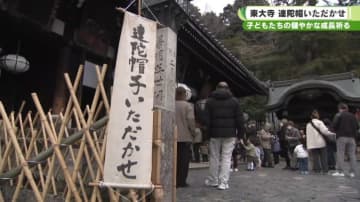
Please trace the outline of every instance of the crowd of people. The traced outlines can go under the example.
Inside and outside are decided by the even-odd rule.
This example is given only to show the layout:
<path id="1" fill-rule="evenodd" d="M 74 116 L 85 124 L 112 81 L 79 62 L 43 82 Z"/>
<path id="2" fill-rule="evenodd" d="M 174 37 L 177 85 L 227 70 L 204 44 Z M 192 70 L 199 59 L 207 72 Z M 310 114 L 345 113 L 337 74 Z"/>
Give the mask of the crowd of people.
<path id="1" fill-rule="evenodd" d="M 188 187 L 186 181 L 192 149 L 196 163 L 202 160 L 209 161 L 209 173 L 204 185 L 222 190 L 229 189 L 230 173 L 239 171 L 239 161 L 241 160 L 247 163 L 246 171 L 254 171 L 262 167 L 271 168 L 280 163 L 280 156 L 285 160 L 285 169 L 297 171 L 302 175 L 306 175 L 310 172 L 317 174 L 325 174 L 340 177 L 347 175 L 352 178 L 356 176 L 356 139 L 359 132 L 359 121 L 354 114 L 350 113 L 347 105 L 343 103 L 338 104 L 338 113 L 334 116 L 333 121 L 329 119 L 321 119 L 319 111 L 314 109 L 309 116 L 309 120 L 305 127 L 300 129 L 292 120 L 282 119 L 277 127 L 267 122 L 259 128 L 254 120 L 245 122 L 242 109 L 238 101 L 232 94 L 226 82 L 219 82 L 215 89 L 207 99 L 199 100 L 195 106 L 186 101 L 186 90 L 179 86 L 176 91 L 176 121 L 178 129 L 177 164 L 177 187 Z M 344 172 L 344 161 L 346 155 L 351 163 L 349 172 Z"/>

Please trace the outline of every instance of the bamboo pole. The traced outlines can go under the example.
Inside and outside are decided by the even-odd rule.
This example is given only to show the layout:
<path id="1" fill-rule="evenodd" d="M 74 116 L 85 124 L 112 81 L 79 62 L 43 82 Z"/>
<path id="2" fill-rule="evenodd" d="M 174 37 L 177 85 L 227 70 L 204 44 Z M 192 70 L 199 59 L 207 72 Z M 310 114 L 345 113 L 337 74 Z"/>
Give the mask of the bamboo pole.
<path id="1" fill-rule="evenodd" d="M 24 147 L 24 150 L 26 154 L 28 150 L 27 143 L 26 145 L 27 141 L 25 135 L 24 128 L 23 126 L 22 117 L 20 113 L 18 116 L 20 128 L 20 132 L 22 139 Z"/>
<path id="2" fill-rule="evenodd" d="M 58 138 L 56 134 L 56 131 L 55 126 L 53 121 L 51 112 L 49 110 L 48 115 L 48 116 L 50 128 L 51 129 L 53 134 L 54 134 L 54 138 L 56 142 L 58 142 Z"/>
<path id="3" fill-rule="evenodd" d="M 42 190 L 44 190 L 45 184 L 44 174 L 41 164 L 37 164 L 37 168 L 39 171 L 40 177 L 40 181 L 42 188 Z M 38 148 L 36 144 L 36 142 L 34 145 L 35 155 L 38 155 L 39 153 Z M 37 133 L 37 134 L 41 132 L 37 131 L 33 131 Z M 33 128 L 32 130 L 34 130 Z"/>
<path id="4" fill-rule="evenodd" d="M 141 16 L 142 15 L 141 11 L 142 5 L 142 0 L 138 0 L 138 15 Z"/>
<path id="5" fill-rule="evenodd" d="M 1 189 L 0 192 L 0 202 L 5 202 Z"/>
<path id="6" fill-rule="evenodd" d="M 31 93 L 32 97 L 34 101 L 36 107 L 39 112 L 41 118 L 44 122 L 46 131 L 47 132 L 51 142 L 55 147 L 54 146 L 54 151 L 57 158 L 63 171 L 64 176 L 67 184 L 70 188 L 74 195 L 76 201 L 79 202 L 81 201 L 81 198 L 72 179 L 70 174 L 66 165 L 66 163 L 59 147 L 59 142 L 56 142 L 55 138 L 53 137 L 55 136 L 52 132 L 48 122 L 46 119 L 46 116 L 41 105 L 37 95 L 36 93 Z"/>
<path id="7" fill-rule="evenodd" d="M 48 112 L 48 115 L 51 128 L 53 130 L 53 134 L 56 134 L 55 126 L 54 121 L 53 121 L 51 112 Z M 72 146 L 70 145 L 66 147 L 66 152 L 65 150 L 64 158 L 66 158 L 66 157 L 70 152 L 71 157 L 74 157 L 71 152 L 72 150 Z M 59 172 L 60 168 L 58 167 L 54 174 L 55 178 L 56 178 Z M 65 127 L 65 135 L 67 135 L 67 130 Z M 55 122 L 59 122 L 57 121 L 61 119 L 59 119 Z M 60 115 L 59 116 L 60 118 Z"/>
<path id="8" fill-rule="evenodd" d="M 80 105 L 77 99 L 73 88 L 68 74 L 66 72 L 65 77 L 65 79 L 68 87 L 70 91 L 71 96 L 75 106 L 75 108 L 77 111 L 83 128 L 87 129 L 86 131 L 85 129 L 85 135 L 86 139 L 94 153 L 95 159 L 101 171 L 103 172 L 103 166 L 100 158 L 96 150 L 95 144 L 94 143 L 91 137 L 91 135 L 88 129 L 88 124 L 86 122 L 81 110 Z M 93 115 L 89 115 L 90 118 Z M 90 121 L 90 119 L 87 120 Z"/>
<path id="9" fill-rule="evenodd" d="M 97 151 L 93 141 L 92 140 L 91 135 L 88 129 L 88 127 L 93 121 L 93 116 L 98 102 L 99 96 L 100 91 L 99 86 L 97 86 L 93 100 L 91 105 L 91 109 L 89 111 L 88 119 L 86 122 L 84 116 L 80 108 L 80 105 L 76 97 L 68 74 L 64 74 L 65 80 L 67 85 L 70 92 L 71 97 L 74 103 L 75 108 L 82 127 L 83 128 L 85 129 L 85 136 L 84 136 L 85 140 L 82 141 L 76 162 L 74 172 L 72 176 L 74 180 L 76 177 L 76 171 L 77 173 L 80 165 L 80 161 L 82 157 L 84 151 L 84 147 L 85 141 L 86 140 L 89 143 L 92 150 L 99 169 L 101 170 L 101 173 L 103 173 L 103 167 L 102 162 Z M 101 78 L 104 78 L 107 70 L 107 65 L 103 65 L 102 71 Z M 114 200 L 115 196 L 111 193 L 111 199 Z M 69 192 L 66 198 L 67 199 L 69 198 L 70 192 Z"/>
<path id="10" fill-rule="evenodd" d="M 32 144 L 34 147 L 34 151 L 35 155 L 38 155 L 39 151 L 38 152 L 37 142 L 37 138 L 40 132 L 40 131 L 34 129 L 33 120 L 32 122 L 31 112 L 27 114 L 27 119 L 29 123 L 30 131 L 32 137 L 35 136 L 34 139 L 34 143 Z M 43 171 L 41 164 L 37 164 L 37 168 L 39 173 L 40 179 L 40 183 L 43 191 L 44 189 L 45 183 Z M 26 158 L 28 159 L 30 156 Z"/>
<path id="11" fill-rule="evenodd" d="M 105 157 L 106 144 L 105 144 L 107 136 L 107 127 L 104 132 L 104 135 L 103 142 L 100 154 L 101 160 L 104 161 Z M 110 110 L 110 104 L 108 103 L 108 99 L 104 89 L 102 90 L 100 89 L 102 93 L 103 98 L 104 106 L 109 106 L 104 108 L 106 108 L 107 115 L 109 114 Z M 91 202 L 93 202 L 95 201 L 95 197 L 99 191 L 96 185 L 93 189 L 92 195 L 91 198 Z M 110 188 L 108 187 L 110 198 L 112 198 L 114 200 L 118 201 L 118 197 L 115 196 L 113 191 L 112 188 Z M 100 177 L 103 173 L 99 168 L 96 175 L 95 183 L 96 181 L 97 183 L 100 179 Z M 97 70 L 97 76 L 99 80 L 99 81 L 103 81 L 103 75 L 101 75 L 99 74 L 99 70 L 97 67 L 96 72 Z M 100 88 L 101 88 L 102 82 L 99 84 L 97 89 Z M 98 109 L 99 109 L 100 112 L 100 106 Z"/>
<path id="12" fill-rule="evenodd" d="M 96 148 L 97 146 L 98 151 L 101 151 L 101 147 L 99 143 L 99 139 L 98 139 L 96 131 L 95 130 L 92 134 L 95 142 Z"/>
<path id="13" fill-rule="evenodd" d="M 68 122 L 70 119 L 70 113 L 72 109 L 72 105 L 73 103 L 71 98 L 70 97 L 66 106 L 64 117 L 65 120 L 60 127 L 60 129 L 58 141 L 60 142 L 62 141 L 62 137 L 65 131 L 66 126 Z M 80 81 L 82 77 L 83 69 L 83 65 L 80 65 L 77 72 L 74 83 L 74 90 L 76 91 L 79 85 Z M 53 176 L 52 175 L 54 171 L 55 160 L 54 158 L 51 162 L 48 173 L 49 176 Z M 46 194 L 50 183 L 49 178 L 46 181 L 45 187 L 43 193 L 44 197 Z"/>
<path id="14" fill-rule="evenodd" d="M 15 119 L 15 123 L 19 122 L 18 121 L 19 114 L 20 116 L 22 112 L 26 103 L 24 100 L 23 100 L 20 106 L 18 113 L 16 117 L 18 118 Z"/>
<path id="15" fill-rule="evenodd" d="M 88 202 L 88 198 L 86 192 L 83 181 L 81 177 L 80 173 L 78 173 L 77 177 L 79 181 L 80 188 L 83 198 L 84 201 L 87 202 Z M 75 165 L 76 159 L 74 151 L 72 145 L 69 145 L 68 147 L 70 152 L 71 158 L 73 162 L 73 165 Z M 68 138 L 69 136 L 68 130 L 66 128 L 65 130 L 65 137 Z M 61 121 L 65 121 L 63 116 L 61 112 L 60 114 L 60 119 Z"/>
<path id="16" fill-rule="evenodd" d="M 34 192 L 37 201 L 43 201 L 43 198 L 42 198 L 37 186 L 36 185 L 30 169 L 29 168 L 27 163 L 23 155 L 20 147 L 17 141 L 16 135 L 13 127 L 12 127 L 10 122 L 8 118 L 2 102 L 0 100 L 0 112 L 2 115 L 2 117 L 8 131 L 16 153 L 18 153 L 22 167 L 24 170 L 25 174 L 29 181 L 31 187 Z"/>
<path id="17" fill-rule="evenodd" d="M 80 170 L 80 164 L 82 157 L 83 159 L 83 154 L 87 152 L 84 151 L 87 150 L 86 145 L 86 138 L 84 135 L 81 140 L 79 149 L 78 154 L 76 158 L 75 163 L 73 174 L 72 178 L 73 177 L 77 174 L 79 175 L 80 173 L 79 168 Z M 79 130 L 81 129 L 81 125 L 76 111 L 74 108 L 74 117 L 76 125 Z M 65 199 L 66 202 L 70 201 L 71 194 L 72 193 L 68 192 Z M 86 176 L 86 172 L 85 170 L 84 177 L 85 178 Z M 87 157 L 86 160 L 88 160 Z"/>
<path id="18" fill-rule="evenodd" d="M 12 111 L 10 114 L 10 121 L 12 125 L 13 128 L 16 128 L 15 119 L 14 113 L 16 112 Z"/>
<path id="19" fill-rule="evenodd" d="M 12 111 L 10 114 L 10 118 L 11 126 L 13 127 L 15 134 L 16 135 L 18 131 L 15 125 L 15 120 L 14 113 L 16 112 Z M 13 166 L 12 165 L 12 161 L 11 156 L 9 156 L 10 158 L 8 160 L 8 169 L 11 170 Z M 15 163 L 18 165 L 20 165 L 20 162 L 17 154 L 16 152 L 14 153 L 15 159 Z M 11 179 L 10 183 L 12 187 L 13 184 L 13 181 Z"/>
<path id="20" fill-rule="evenodd" d="M 138 200 L 137 201 L 138 196 L 135 190 L 134 189 L 130 189 L 128 194 L 128 198 L 130 198 L 132 202 L 137 202 Z"/>
<path id="21" fill-rule="evenodd" d="M 29 143 L 29 147 L 25 155 L 25 159 L 28 159 L 31 155 L 36 146 L 36 142 L 37 134 L 39 133 L 35 133 L 33 129 L 32 125 L 30 125 L 30 127 L 31 139 Z M 19 196 L 25 174 L 23 170 L 18 178 L 18 182 L 15 191 L 13 195 L 12 201 L 15 202 L 17 201 L 18 196 Z M 41 169 L 39 173 L 39 175 L 41 184 L 43 186 L 44 181 Z M 23 128 L 21 115 L 20 113 L 19 118 L 20 127 Z M 31 124 L 31 117 L 31 116 L 29 113 L 27 116 Z"/>
<path id="22" fill-rule="evenodd" d="M 141 192 L 141 200 L 142 202 L 146 202 L 146 194 L 145 189 L 142 189 Z"/>
<path id="23" fill-rule="evenodd" d="M 174 147 L 173 154 L 173 167 L 173 190 L 172 201 L 175 202 L 176 202 L 176 186 L 177 180 L 176 182 L 177 170 L 177 143 L 178 133 L 177 126 L 175 126 L 174 129 L 174 136 L 173 149 Z"/>
<path id="24" fill-rule="evenodd" d="M 102 159 L 105 159 L 106 146 L 105 142 L 107 141 L 108 128 L 106 126 L 104 133 L 104 137 L 103 139 L 104 143 L 102 147 L 101 154 L 100 154 Z M 98 193 L 98 189 L 95 189 L 94 187 L 91 199 L 91 202 L 95 202 L 95 197 L 94 197 L 96 193 L 97 191 Z M 96 176 L 95 182 L 98 182 L 100 179 L 101 174 L 100 170 L 98 170 Z M 110 188 L 108 188 L 110 194 L 112 193 Z M 118 201 L 118 197 L 117 196 L 116 201 Z M 96 185 L 95 187 L 97 187 Z"/>
<path id="25" fill-rule="evenodd" d="M 81 160 L 86 149 L 86 144 L 85 146 L 86 139 L 90 144 L 90 148 L 94 151 L 95 159 L 100 166 L 101 163 L 97 157 L 98 155 L 97 151 L 94 148 L 90 133 L 89 134 L 88 126 L 92 123 L 93 113 L 96 107 L 99 97 L 99 87 L 97 86 L 93 100 L 91 105 L 91 109 L 89 110 L 88 119 L 86 123 L 85 122 L 84 116 L 80 108 L 80 105 L 75 95 L 73 85 L 72 87 L 71 82 L 68 74 L 64 74 L 65 80 L 67 85 L 70 92 L 71 97 L 75 106 L 74 111 L 76 115 L 75 118 L 81 125 L 77 125 L 80 129 L 82 125 L 82 128 L 86 129 L 85 131 L 85 135 L 82 141 L 81 142 L 80 148 L 75 162 L 74 171 L 72 174 L 72 179 L 75 181 L 80 166 Z M 105 77 L 107 66 L 103 66 L 103 72 L 102 77 Z M 68 192 L 65 201 L 69 200 L 71 196 L 71 192 Z"/>
<path id="26" fill-rule="evenodd" d="M 40 152 L 38 155 L 28 161 L 36 162 L 40 162 L 48 158 L 53 154 L 54 150 L 54 146 L 50 146 L 47 150 Z M 69 138 L 65 138 L 61 143 L 63 145 L 69 145 L 74 143 L 78 141 L 83 137 L 85 129 L 81 130 L 83 131 L 79 131 L 72 134 Z M 22 168 L 21 166 L 17 166 L 17 167 L 5 173 L 0 172 L 0 179 L 3 179 L 14 178 L 20 174 Z M 108 120 L 108 116 L 105 116 L 89 127 L 95 130 L 97 130 L 101 128 L 106 125 Z M 30 168 L 37 164 L 30 164 L 28 165 Z"/>
<path id="27" fill-rule="evenodd" d="M 28 124 L 29 120 L 29 115 L 28 117 L 29 113 L 31 118 L 32 111 L 30 111 L 32 110 L 28 111 L 25 117 L 25 120 L 23 121 L 23 125 L 25 129 Z"/>
<path id="28" fill-rule="evenodd" d="M 162 142 L 161 135 L 162 137 L 161 130 L 161 111 L 157 109 L 154 113 L 153 134 L 153 140 L 152 161 L 152 176 L 151 174 L 152 181 L 155 186 L 153 197 L 156 202 L 159 202 L 163 200 L 163 189 L 161 185 L 161 173 L 160 175 L 161 167 L 161 148 L 163 143 Z"/>
<path id="29" fill-rule="evenodd" d="M 4 126 L 4 137 L 5 135 L 4 141 L 7 146 L 6 147 L 4 153 L 2 157 L 2 161 L 0 163 L 0 173 L 2 173 L 5 167 L 9 162 L 9 156 L 13 149 L 13 145 L 11 141 L 8 140 L 7 130 L 6 129 L 5 124 Z"/>
<path id="30" fill-rule="evenodd" d="M 45 186 L 43 190 L 43 198 L 45 198 L 46 197 L 47 189 L 46 189 L 50 184 L 51 183 L 53 190 L 54 193 L 57 193 L 56 185 L 55 180 L 55 178 L 53 174 L 48 170 L 47 176 L 46 179 Z M 41 119 L 41 131 L 43 139 L 45 149 L 48 150 L 49 146 L 48 145 L 48 139 L 46 135 L 46 132 L 43 121 Z M 53 165 L 56 159 L 56 157 L 54 156 L 49 157 L 51 158 L 46 159 L 47 165 L 50 170 L 51 166 L 52 165 Z"/>
<path id="31" fill-rule="evenodd" d="M 93 120 L 97 120 L 101 111 L 103 107 L 104 106 L 103 101 L 100 101 L 96 111 L 94 115 L 94 116 Z"/>
<path id="32" fill-rule="evenodd" d="M 11 112 L 10 115 L 10 119 L 11 125 L 15 132 L 15 135 L 17 131 L 14 125 L 14 112 Z M 12 158 L 11 154 L 9 154 L 8 159 L 8 169 L 11 170 L 12 168 Z M 9 137 L 9 133 L 5 133 L 5 137 L 7 140 L 7 142 L 12 142 L 10 137 L 10 140 Z M 18 162 L 18 157 L 17 159 L 16 150 L 14 154 L 16 162 Z M 13 181 L 11 178 L 10 182 L 10 186 L 13 186 Z"/>
<path id="33" fill-rule="evenodd" d="M 88 150 L 85 143 L 86 143 L 86 139 L 85 135 L 82 139 L 80 147 L 79 151 L 80 149 L 85 156 L 85 157 L 87 164 L 88 165 L 86 170 L 84 173 L 84 178 L 86 178 L 86 173 L 89 172 L 90 174 L 91 179 L 93 180 L 95 179 L 95 175 L 93 170 L 92 163 Z M 75 123 L 76 123 L 78 129 L 81 129 L 81 124 L 78 116 L 76 110 L 74 110 Z M 98 199 L 98 201 L 102 201 L 101 197 L 99 192 L 97 192 L 96 196 Z M 70 198 L 69 197 L 70 192 L 67 196 L 65 201 L 69 201 Z M 80 173 L 79 171 L 74 170 L 74 173 L 72 174 Z M 83 157 L 79 155 L 78 155 L 78 157 Z M 90 112 L 89 114 L 91 114 Z"/>
<path id="34" fill-rule="evenodd" d="M 95 68 L 97 76 L 98 81 L 98 85 L 100 89 L 101 95 L 102 96 L 104 105 L 108 115 L 110 111 L 110 106 L 106 93 L 103 83 L 103 79 L 99 69 L 99 66 L 96 66 Z"/>

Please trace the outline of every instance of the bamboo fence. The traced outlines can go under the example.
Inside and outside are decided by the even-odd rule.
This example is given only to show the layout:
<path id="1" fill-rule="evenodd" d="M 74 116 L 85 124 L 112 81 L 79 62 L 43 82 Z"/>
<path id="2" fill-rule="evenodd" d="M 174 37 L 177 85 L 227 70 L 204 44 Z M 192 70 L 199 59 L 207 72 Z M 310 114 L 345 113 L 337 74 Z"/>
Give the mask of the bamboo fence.
<path id="1" fill-rule="evenodd" d="M 110 108 L 109 100 L 103 83 L 107 69 L 107 65 L 103 65 L 101 69 L 97 65 L 96 70 L 98 82 L 91 105 L 82 110 L 77 93 L 83 74 L 83 68 L 81 64 L 73 82 L 66 72 L 64 76 L 70 97 L 64 111 L 58 114 L 52 114 L 51 110 L 45 112 L 36 92 L 31 94 L 36 109 L 35 113 L 31 111 L 23 112 L 25 103 L 24 101 L 18 111 L 7 114 L 5 107 L 0 100 L 0 201 L 79 201 L 145 201 L 149 200 L 156 201 L 161 201 L 160 171 L 160 150 L 161 140 L 158 123 L 155 117 L 154 130 L 155 136 L 153 156 L 153 170 L 152 179 L 157 188 L 152 197 L 146 197 L 148 190 L 118 189 L 97 186 L 103 175 L 108 116 Z M 156 112 L 154 116 L 159 117 L 160 113 Z"/>

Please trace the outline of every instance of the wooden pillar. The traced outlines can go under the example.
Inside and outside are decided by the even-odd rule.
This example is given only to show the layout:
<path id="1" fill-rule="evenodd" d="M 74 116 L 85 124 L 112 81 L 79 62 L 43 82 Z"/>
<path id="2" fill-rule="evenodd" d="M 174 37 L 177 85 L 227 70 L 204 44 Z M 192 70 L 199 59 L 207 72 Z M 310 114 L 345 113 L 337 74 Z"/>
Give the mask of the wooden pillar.
<path id="1" fill-rule="evenodd" d="M 66 106 L 67 102 L 67 90 L 63 77 L 64 72 L 69 72 L 70 67 L 71 55 L 71 47 L 67 46 L 64 46 L 60 52 L 60 54 L 58 62 L 56 69 L 56 84 L 53 99 L 53 105 L 52 109 L 54 114 L 57 114 L 64 110 Z"/>
<path id="2" fill-rule="evenodd" d="M 158 29 L 157 36 L 156 68 L 155 69 L 155 85 L 154 104 L 157 109 L 161 111 L 161 117 L 159 121 L 161 122 L 161 148 L 160 179 L 163 190 L 163 197 L 162 201 L 173 201 L 176 195 L 175 192 L 175 184 L 173 176 L 175 176 L 174 167 L 174 144 L 177 140 L 174 136 L 175 122 L 175 99 L 176 77 L 176 57 L 177 35 L 169 28 L 161 28 L 163 29 Z"/>
<path id="3" fill-rule="evenodd" d="M 154 99 L 155 108 L 161 110 L 161 136 L 162 142 L 160 176 L 161 184 L 163 188 L 163 194 L 162 201 L 175 201 L 176 199 L 175 168 L 176 156 L 175 146 L 177 142 L 175 128 L 175 96 L 177 64 L 177 31 L 181 28 L 182 24 L 186 22 L 187 18 L 184 13 L 175 1 L 163 0 L 150 0 L 146 3 L 157 17 L 157 18 L 161 24 L 167 26 L 167 28 L 158 29 L 156 64 L 155 73 L 155 101 Z M 152 14 L 145 9 L 143 9 L 143 15 L 153 19 Z"/>

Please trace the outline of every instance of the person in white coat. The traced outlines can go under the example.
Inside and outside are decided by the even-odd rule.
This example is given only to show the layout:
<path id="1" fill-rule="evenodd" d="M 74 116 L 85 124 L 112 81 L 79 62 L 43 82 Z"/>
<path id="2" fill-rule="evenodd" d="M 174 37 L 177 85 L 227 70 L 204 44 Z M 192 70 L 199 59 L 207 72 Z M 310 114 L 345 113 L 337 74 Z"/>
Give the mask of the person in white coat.
<path id="1" fill-rule="evenodd" d="M 326 144 L 325 140 L 323 136 L 324 135 L 336 135 L 330 131 L 320 119 L 320 116 L 318 111 L 317 110 L 313 110 L 311 114 L 311 119 L 309 123 L 307 123 L 306 128 L 306 140 L 307 148 L 312 156 L 312 159 L 313 169 L 315 173 L 327 173 L 328 171 L 327 155 Z"/>

